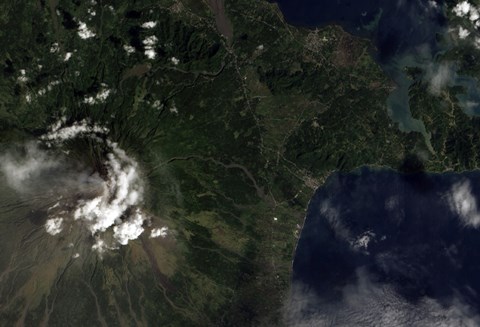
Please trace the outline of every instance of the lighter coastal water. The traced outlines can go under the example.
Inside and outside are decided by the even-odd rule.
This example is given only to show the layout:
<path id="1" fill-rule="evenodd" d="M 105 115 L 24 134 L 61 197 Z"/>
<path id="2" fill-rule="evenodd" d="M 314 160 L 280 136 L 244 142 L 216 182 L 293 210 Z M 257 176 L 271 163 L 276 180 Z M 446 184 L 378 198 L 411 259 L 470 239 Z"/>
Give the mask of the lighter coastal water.
<path id="1" fill-rule="evenodd" d="M 446 7 L 443 0 L 339 0 L 329 1 L 307 0 L 276 0 L 287 21 L 294 25 L 314 28 L 334 24 L 340 25 L 348 32 L 357 36 L 369 38 L 376 47 L 372 54 L 387 76 L 395 82 L 396 88 L 391 93 L 386 104 L 390 117 L 398 126 L 401 131 L 408 132 L 412 131 L 422 133 L 431 152 L 434 152 L 430 144 L 430 134 L 426 130 L 423 122 L 412 117 L 409 105 L 409 89 L 415 81 L 406 72 L 406 67 L 419 68 L 425 73 L 418 78 L 425 80 L 431 79 L 433 74 L 446 67 L 437 58 L 454 45 L 449 40 L 446 13 Z M 456 97 L 464 111 L 470 115 L 480 115 L 480 90 L 478 80 L 474 77 L 457 75 L 455 65 L 448 65 L 451 77 L 447 84 L 449 86 L 461 86 L 465 91 Z"/>
<path id="2" fill-rule="evenodd" d="M 389 77 L 395 82 L 397 86 L 388 99 L 388 108 L 392 120 L 397 123 L 402 131 L 409 131 L 426 132 L 422 122 L 411 118 L 408 101 L 408 89 L 412 82 L 405 73 L 405 67 L 422 67 L 433 60 L 433 55 L 439 51 L 436 36 L 446 32 L 446 22 L 443 12 L 442 3 L 430 1 L 409 1 L 351 0 L 322 1 L 308 0 L 293 1 L 287 0 L 278 0 L 278 4 L 288 22 L 298 26 L 319 27 L 331 24 L 337 24 L 341 26 L 348 32 L 358 36 L 370 38 L 376 46 L 374 57 Z"/>

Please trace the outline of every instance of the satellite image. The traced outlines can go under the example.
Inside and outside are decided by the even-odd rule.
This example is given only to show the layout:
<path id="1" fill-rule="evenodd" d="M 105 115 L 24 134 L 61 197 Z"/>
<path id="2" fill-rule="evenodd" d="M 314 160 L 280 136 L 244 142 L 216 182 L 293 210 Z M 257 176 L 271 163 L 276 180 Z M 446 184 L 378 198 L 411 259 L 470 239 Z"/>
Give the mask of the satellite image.
<path id="1" fill-rule="evenodd" d="M 44 326 L 210 326 L 471 327 L 480 326 L 480 186 L 480 0 L 44 0 L 2 1 L 0 10 L 0 326 Z"/>

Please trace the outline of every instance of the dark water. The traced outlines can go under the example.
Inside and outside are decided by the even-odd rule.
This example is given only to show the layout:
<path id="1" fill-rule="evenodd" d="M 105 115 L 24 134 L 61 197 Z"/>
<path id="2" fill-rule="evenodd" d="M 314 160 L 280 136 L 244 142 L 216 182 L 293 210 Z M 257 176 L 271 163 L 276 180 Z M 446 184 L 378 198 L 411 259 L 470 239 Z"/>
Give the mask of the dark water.
<path id="1" fill-rule="evenodd" d="M 396 83 L 397 87 L 390 95 L 387 102 L 388 111 L 392 120 L 398 124 L 400 130 L 407 132 L 413 131 L 422 133 L 431 152 L 434 152 L 430 144 L 430 135 L 426 130 L 423 122 L 417 119 L 412 118 L 409 107 L 409 89 L 414 81 L 406 74 L 405 67 L 417 67 L 426 73 L 421 77 L 429 84 L 433 79 L 433 75 L 441 70 L 442 65 L 437 59 L 439 55 L 453 46 L 448 40 L 448 29 L 446 15 L 446 7 L 443 0 L 297 0 L 278 0 L 277 2 L 287 21 L 297 26 L 320 27 L 333 23 L 341 25 L 344 29 L 353 34 L 371 39 L 376 48 L 374 56 L 386 74 Z M 442 87 L 458 85 L 467 88 L 466 93 L 459 97 L 459 103 L 467 114 L 480 114 L 480 96 L 477 80 L 467 76 L 457 77 L 454 68 Z"/>
<path id="2" fill-rule="evenodd" d="M 371 38 L 377 46 L 377 58 L 381 63 L 386 63 L 394 57 L 400 54 L 411 51 L 417 46 L 436 48 L 436 33 L 441 32 L 446 25 L 446 21 L 443 11 L 442 1 L 414 0 L 340 0 L 324 1 L 314 0 L 278 0 L 277 2 L 285 17 L 292 24 L 311 27 L 316 27 L 334 23 L 340 25 L 353 34 Z"/>
<path id="3" fill-rule="evenodd" d="M 389 170 L 374 170 L 363 168 L 352 173 L 332 175 L 323 187 L 318 190 L 310 203 L 306 220 L 297 249 L 293 267 L 293 287 L 289 315 L 291 325 L 323 326 L 480 326 L 480 213 L 477 207 L 477 199 L 480 194 L 480 172 L 436 174 L 421 174 L 405 175 Z"/>

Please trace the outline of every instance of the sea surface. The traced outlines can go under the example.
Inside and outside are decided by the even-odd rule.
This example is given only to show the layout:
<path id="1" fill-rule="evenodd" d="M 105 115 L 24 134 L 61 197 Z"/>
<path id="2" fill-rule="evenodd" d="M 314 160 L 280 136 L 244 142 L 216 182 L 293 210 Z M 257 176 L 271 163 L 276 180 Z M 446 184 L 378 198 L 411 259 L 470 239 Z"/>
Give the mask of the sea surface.
<path id="1" fill-rule="evenodd" d="M 330 176 L 323 187 L 319 188 L 310 202 L 305 223 L 294 258 L 292 292 L 289 309 L 290 325 L 323 326 L 480 326 L 480 216 L 477 201 L 480 195 L 480 172 L 433 174 L 404 174 L 384 169 L 372 169 L 363 167 L 350 173 L 336 173 Z"/>

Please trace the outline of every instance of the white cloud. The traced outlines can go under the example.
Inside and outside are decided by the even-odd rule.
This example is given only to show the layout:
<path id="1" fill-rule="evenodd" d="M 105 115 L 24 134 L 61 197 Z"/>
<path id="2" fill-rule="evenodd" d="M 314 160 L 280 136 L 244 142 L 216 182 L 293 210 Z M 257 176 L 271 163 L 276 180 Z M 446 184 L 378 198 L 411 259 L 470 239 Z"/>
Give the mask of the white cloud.
<path id="1" fill-rule="evenodd" d="M 458 34 L 460 39 L 464 39 L 470 35 L 470 32 L 466 29 L 460 26 L 459 29 Z"/>
<path id="2" fill-rule="evenodd" d="M 479 13 L 478 9 L 474 7 L 471 7 L 470 12 L 469 19 L 473 22 L 479 19 L 480 16 Z"/>
<path id="3" fill-rule="evenodd" d="M 128 54 L 134 53 L 135 52 L 135 48 L 132 46 L 128 45 L 124 45 L 123 48 L 127 53 Z"/>
<path id="4" fill-rule="evenodd" d="M 453 8 L 453 13 L 454 13 L 459 17 L 465 17 L 469 19 L 469 20 L 477 25 L 478 21 L 480 17 L 479 9 L 474 6 L 467 1 L 463 1 L 459 3 Z"/>
<path id="5" fill-rule="evenodd" d="M 480 213 L 478 210 L 476 198 L 474 196 L 471 189 L 471 183 L 467 180 L 462 181 L 453 185 L 449 194 L 448 193 L 448 198 L 450 206 L 453 211 L 458 214 L 465 226 L 470 226 L 476 228 L 480 225 Z"/>
<path id="6" fill-rule="evenodd" d="M 176 57 L 172 57 L 171 60 L 171 61 L 174 65 L 178 65 L 180 61 Z"/>
<path id="7" fill-rule="evenodd" d="M 107 85 L 103 84 L 102 83 L 102 88 L 97 94 L 93 96 L 89 96 L 84 98 L 84 103 L 92 105 L 100 103 L 104 103 L 110 94 L 111 92 L 111 90 L 107 88 Z"/>
<path id="8" fill-rule="evenodd" d="M 72 52 L 67 52 L 64 57 L 64 62 L 65 62 L 69 61 L 72 56 Z"/>
<path id="9" fill-rule="evenodd" d="M 120 244 L 125 245 L 131 240 L 137 239 L 143 232 L 145 230 L 142 226 L 145 220 L 145 219 L 141 212 L 137 211 L 131 218 L 125 221 L 120 224 L 113 227 L 114 233 L 114 237 Z"/>
<path id="10" fill-rule="evenodd" d="M 85 220 L 92 235 L 97 235 L 112 227 L 115 240 L 125 246 L 129 240 L 136 239 L 144 230 L 142 226 L 146 218 L 138 209 L 132 214 L 128 215 L 127 210 L 138 206 L 143 198 L 143 184 L 138 171 L 138 164 L 132 159 L 115 143 L 107 140 L 106 143 L 110 150 L 105 163 L 107 174 L 102 194 L 90 200 L 80 200 L 74 214 L 75 220 Z M 97 133 L 107 133 L 109 130 L 96 125 L 89 125 L 85 120 L 68 127 L 59 127 L 59 123 L 53 126 L 50 133 L 46 135 L 44 139 L 63 142 L 65 140 Z M 100 239 L 93 248 L 101 252 L 106 248 Z"/>
<path id="11" fill-rule="evenodd" d="M 137 169 L 137 163 L 127 157 L 123 150 L 119 149 L 115 143 L 109 143 L 113 152 L 108 155 L 108 159 L 106 163 L 108 170 L 108 178 L 104 186 L 103 194 L 91 200 L 85 201 L 81 201 L 74 214 L 75 219 L 82 219 L 90 222 L 89 228 L 92 234 L 105 231 L 112 226 L 122 224 L 122 217 L 128 209 L 139 204 L 143 197 L 143 187 Z M 143 215 L 137 213 L 123 222 L 128 223 L 117 232 L 121 234 L 124 229 L 134 228 L 141 217 L 143 221 Z M 121 237 L 116 240 L 122 240 L 125 239 Z"/>
<path id="12" fill-rule="evenodd" d="M 63 225 L 71 224 L 75 221 L 82 221 L 90 233 L 96 238 L 96 243 L 91 247 L 100 253 L 126 244 L 131 240 L 138 238 L 144 231 L 143 225 L 149 218 L 141 211 L 144 189 L 137 162 L 131 158 L 115 143 L 98 136 L 108 134 L 108 129 L 84 120 L 65 126 L 67 120 L 63 118 L 50 127 L 48 133 L 39 138 L 51 147 L 60 148 L 65 141 L 80 137 L 90 138 L 104 145 L 111 152 L 107 154 L 104 164 L 106 171 L 102 179 L 99 175 L 91 176 L 82 172 L 75 172 L 67 176 L 68 180 L 62 180 L 61 185 L 70 184 L 76 194 L 90 194 L 68 204 L 67 215 L 61 214 L 62 218 L 58 218 L 59 211 L 67 205 L 59 199 L 54 205 L 49 207 L 47 214 L 52 215 L 45 226 L 48 233 L 55 235 L 59 233 Z M 17 158 L 13 155 L 3 156 L 0 162 L 0 167 L 6 178 L 8 183 L 17 188 L 21 189 L 24 185 L 28 185 L 32 176 L 40 174 L 47 169 L 61 168 L 61 161 L 54 157 L 47 151 L 38 149 L 38 145 L 34 143 L 26 147 L 26 155 Z M 82 185 L 86 185 L 87 189 L 82 193 Z M 162 233 L 167 232 L 162 228 Z M 68 212 L 73 213 L 69 217 Z"/>
<path id="13" fill-rule="evenodd" d="M 112 248 L 110 247 L 109 247 L 103 239 L 99 238 L 98 237 L 95 243 L 92 247 L 92 251 L 93 250 L 100 254 L 100 255 L 104 253 L 107 250 Z"/>
<path id="14" fill-rule="evenodd" d="M 149 59 L 155 59 L 157 54 L 156 54 L 155 50 L 151 49 L 146 49 L 144 52 L 145 56 Z"/>
<path id="15" fill-rule="evenodd" d="M 51 126 L 51 131 L 48 133 L 40 137 L 41 140 L 47 141 L 55 143 L 61 143 L 67 140 L 86 135 L 100 134 L 104 134 L 108 132 L 108 129 L 94 124 L 89 124 L 88 120 L 82 120 L 81 122 L 76 122 L 70 126 L 61 128 L 58 122 Z"/>
<path id="16" fill-rule="evenodd" d="M 178 115 L 179 112 L 178 109 L 174 103 L 173 105 L 169 110 L 170 112 Z"/>
<path id="17" fill-rule="evenodd" d="M 158 42 L 158 38 L 155 36 L 148 36 L 142 41 L 145 46 L 145 50 L 144 52 L 145 56 L 150 59 L 155 59 L 156 57 L 156 53 L 154 49 L 153 48 L 157 43 Z"/>
<path id="18" fill-rule="evenodd" d="M 126 156 L 126 154 L 113 143 L 109 143 L 113 152 L 108 155 L 106 164 L 108 171 L 108 178 L 104 186 L 104 191 L 100 196 L 88 201 L 81 201 L 74 214 L 76 220 L 81 219 L 89 222 L 89 229 L 93 235 L 104 232 L 114 225 L 114 237 L 120 244 L 125 245 L 130 240 L 138 237 L 143 231 L 142 225 L 145 219 L 144 215 L 137 210 L 135 214 L 125 217 L 127 209 L 138 206 L 143 197 L 143 187 L 137 169 L 137 164 L 132 160 Z"/>
<path id="19" fill-rule="evenodd" d="M 18 81 L 22 82 L 26 83 L 29 79 L 26 75 L 26 70 L 24 69 L 20 69 L 20 75 L 17 79 Z"/>
<path id="20" fill-rule="evenodd" d="M 63 219 L 61 218 L 50 218 L 52 219 L 48 219 L 45 224 L 45 228 L 47 232 L 48 233 L 52 235 L 56 235 L 60 233 L 62 230 Z"/>
<path id="21" fill-rule="evenodd" d="M 151 231 L 151 232 L 150 238 L 155 238 L 160 237 L 164 238 L 167 236 L 168 232 L 168 227 L 163 227 L 161 228 L 153 228 Z"/>
<path id="22" fill-rule="evenodd" d="M 155 36 L 148 36 L 142 41 L 145 46 L 150 47 L 156 45 L 158 41 L 158 38 Z"/>
<path id="23" fill-rule="evenodd" d="M 55 203 L 53 206 L 51 206 L 46 210 L 49 211 L 56 208 L 60 206 L 60 202 Z"/>
<path id="24" fill-rule="evenodd" d="M 454 7 L 453 11 L 457 16 L 462 17 L 463 17 L 469 14 L 471 7 L 470 3 L 467 2 L 469 1 L 463 1 L 459 3 Z"/>
<path id="25" fill-rule="evenodd" d="M 80 37 L 80 38 L 85 39 L 91 38 L 95 36 L 96 35 L 93 31 L 89 29 L 85 23 L 80 21 L 79 23 L 79 27 L 77 32 Z"/>
<path id="26" fill-rule="evenodd" d="M 115 143 L 106 138 L 109 129 L 85 120 L 67 125 L 67 119 L 63 117 L 49 127 L 48 132 L 40 137 L 40 142 L 27 143 L 22 150 L 17 152 L 10 151 L 0 157 L 0 170 L 9 186 L 33 199 L 39 194 L 55 201 L 47 204 L 46 211 L 48 217 L 44 227 L 47 233 L 57 236 L 62 230 L 68 233 L 84 227 L 88 235 L 92 235 L 95 239 L 92 249 L 100 254 L 136 239 L 144 232 L 144 227 L 149 221 L 149 216 L 141 209 L 144 193 L 144 185 L 137 162 Z M 101 177 L 68 160 L 68 151 L 62 148 L 65 142 L 79 137 L 91 139 L 109 151 L 103 163 L 105 170 Z M 168 227 L 151 230 L 150 237 L 165 237 Z M 42 141 L 50 148 L 41 148 Z"/>
<path id="27" fill-rule="evenodd" d="M 149 21 L 144 23 L 140 26 L 143 28 L 148 29 L 154 28 L 157 24 L 157 22 L 153 21 Z"/>
<path id="28" fill-rule="evenodd" d="M 51 82 L 47 85 L 47 90 L 50 91 L 52 90 L 54 86 L 60 85 L 61 82 L 59 80 L 55 80 Z"/>
<path id="29" fill-rule="evenodd" d="M 352 247 L 356 250 L 367 250 L 368 248 L 369 243 L 373 240 L 375 240 L 376 234 L 371 231 L 366 231 L 357 237 L 357 239 L 352 243 Z"/>
<path id="30" fill-rule="evenodd" d="M 59 51 L 59 44 L 55 42 L 56 43 L 53 43 L 50 49 L 50 53 L 55 53 Z"/>

